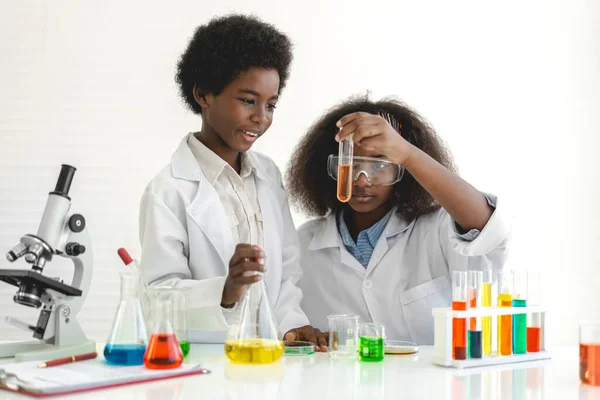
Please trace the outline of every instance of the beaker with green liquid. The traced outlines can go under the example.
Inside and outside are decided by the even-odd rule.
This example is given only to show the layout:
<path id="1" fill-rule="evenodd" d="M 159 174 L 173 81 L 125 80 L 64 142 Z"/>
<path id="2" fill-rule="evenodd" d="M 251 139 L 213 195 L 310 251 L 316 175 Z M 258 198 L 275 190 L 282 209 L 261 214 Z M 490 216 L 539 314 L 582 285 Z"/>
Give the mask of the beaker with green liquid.
<path id="1" fill-rule="evenodd" d="M 383 360 L 384 356 L 384 326 L 382 325 L 371 323 L 359 324 L 358 332 L 359 340 L 358 353 L 360 361 L 371 362 L 378 362 Z"/>

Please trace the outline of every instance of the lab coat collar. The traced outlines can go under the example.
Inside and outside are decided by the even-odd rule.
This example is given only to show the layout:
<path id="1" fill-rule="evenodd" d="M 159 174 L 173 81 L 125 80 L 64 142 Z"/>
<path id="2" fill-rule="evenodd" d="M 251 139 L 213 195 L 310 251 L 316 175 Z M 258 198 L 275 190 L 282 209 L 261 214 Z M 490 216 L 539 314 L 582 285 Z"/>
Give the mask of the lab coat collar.
<path id="1" fill-rule="evenodd" d="M 415 220 L 410 221 L 406 221 L 403 217 L 399 215 L 397 211 L 397 207 L 393 207 L 392 214 L 384 231 L 382 235 L 388 238 L 399 234 L 405 231 L 412 226 L 415 222 Z"/>
<path id="2" fill-rule="evenodd" d="M 175 178 L 184 179 L 190 181 L 200 181 L 203 175 L 202 171 L 191 150 L 188 145 L 188 140 L 191 133 L 186 135 L 180 143 L 180 145 L 172 156 L 171 162 L 173 175 Z"/>
<path id="3" fill-rule="evenodd" d="M 316 232 L 311 241 L 308 249 L 312 251 L 320 250 L 325 248 L 338 247 L 343 245 L 337 226 L 336 219 L 334 215 L 331 213 L 327 215 L 324 228 Z M 382 235 L 389 238 L 405 231 L 414 224 L 414 220 L 409 222 L 408 222 L 396 212 L 397 208 L 393 208 L 392 214 Z"/>
<path id="4" fill-rule="evenodd" d="M 202 170 L 188 145 L 189 136 L 193 134 L 189 132 L 182 140 L 179 146 L 173 155 L 171 161 L 173 177 L 190 181 L 201 181 L 203 174 Z M 264 181 L 267 181 L 267 174 L 263 166 L 258 157 L 254 152 L 249 151 L 245 153 L 250 167 L 254 169 L 258 178 Z"/>
<path id="5" fill-rule="evenodd" d="M 320 250 L 326 248 L 334 247 L 338 247 L 343 244 L 338 230 L 335 216 L 332 212 L 325 217 L 325 225 L 322 230 L 317 230 L 314 235 L 309 245 L 308 249 L 312 251 Z"/>

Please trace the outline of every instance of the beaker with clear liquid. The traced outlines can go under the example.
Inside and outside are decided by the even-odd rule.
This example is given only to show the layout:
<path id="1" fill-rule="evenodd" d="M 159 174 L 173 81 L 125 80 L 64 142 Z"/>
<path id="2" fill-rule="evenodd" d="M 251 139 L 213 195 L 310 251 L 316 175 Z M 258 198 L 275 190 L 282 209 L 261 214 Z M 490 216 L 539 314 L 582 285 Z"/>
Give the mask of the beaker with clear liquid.
<path id="1" fill-rule="evenodd" d="M 183 361 L 183 354 L 177 337 L 173 329 L 171 322 L 171 316 L 172 304 L 170 300 L 158 298 L 156 302 L 156 322 L 144 358 L 144 363 L 147 368 L 152 369 L 169 369 L 179 367 Z"/>
<path id="2" fill-rule="evenodd" d="M 135 275 L 130 273 L 121 273 L 121 297 L 120 301 L 107 342 L 104 349 L 104 356 L 107 363 L 115 365 L 142 365 L 144 354 L 146 350 L 148 341 L 148 337 L 141 304 L 138 295 L 138 285 L 139 281 Z"/>
<path id="3" fill-rule="evenodd" d="M 284 344 L 280 338 L 279 332 L 264 280 L 251 284 L 242 299 L 235 307 L 237 320 L 230 326 L 224 348 L 226 356 L 234 363 L 249 364 L 268 364 L 278 360 L 284 355 Z"/>

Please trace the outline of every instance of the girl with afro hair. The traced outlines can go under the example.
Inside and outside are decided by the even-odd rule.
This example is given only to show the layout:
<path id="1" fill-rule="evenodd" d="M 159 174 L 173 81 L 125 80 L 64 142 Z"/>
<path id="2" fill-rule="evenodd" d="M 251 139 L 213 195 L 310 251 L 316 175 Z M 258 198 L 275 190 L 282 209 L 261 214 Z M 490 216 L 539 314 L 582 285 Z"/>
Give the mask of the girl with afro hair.
<path id="1" fill-rule="evenodd" d="M 287 180 L 288 191 L 293 201 L 308 215 L 316 218 L 299 227 L 302 275 L 299 285 L 304 294 L 302 306 L 312 325 L 326 330 L 328 314 L 357 314 L 363 322 L 372 322 L 385 325 L 386 338 L 433 345 L 433 325 L 432 308 L 450 306 L 452 300 L 451 285 L 451 271 L 502 267 L 507 253 L 508 230 L 500 213 L 496 196 L 480 192 L 455 173 L 450 153 L 425 119 L 404 103 L 391 99 L 374 102 L 365 97 L 352 98 L 333 108 L 317 121 L 300 142 L 289 165 Z M 337 199 L 338 159 L 338 142 L 347 138 L 354 141 L 354 157 L 350 175 L 352 182 L 352 195 L 346 203 Z"/>

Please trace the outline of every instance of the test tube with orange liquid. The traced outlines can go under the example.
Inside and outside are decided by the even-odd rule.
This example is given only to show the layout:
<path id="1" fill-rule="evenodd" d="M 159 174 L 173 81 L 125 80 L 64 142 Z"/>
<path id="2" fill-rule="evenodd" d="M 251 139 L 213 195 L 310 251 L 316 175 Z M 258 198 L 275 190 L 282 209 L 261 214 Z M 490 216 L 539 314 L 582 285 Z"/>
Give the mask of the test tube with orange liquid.
<path id="1" fill-rule="evenodd" d="M 467 359 L 467 322 L 466 318 L 453 318 L 452 323 L 452 356 L 454 360 L 463 360 Z M 466 311 L 467 309 L 468 296 L 467 289 L 467 271 L 453 271 L 452 276 L 452 284 L 453 294 L 452 309 L 458 311 Z"/>
<path id="2" fill-rule="evenodd" d="M 498 316 L 498 351 L 499 355 L 512 355 L 512 315 L 502 315 Z M 514 276 L 513 271 L 507 270 L 498 271 L 498 307 L 512 307 L 512 300 L 514 284 Z"/>
<path id="3" fill-rule="evenodd" d="M 351 198 L 352 194 L 353 176 L 353 139 L 354 133 L 349 134 L 343 141 L 339 142 L 338 169 L 337 178 L 337 197 L 340 202 L 348 202 Z"/>
<path id="4" fill-rule="evenodd" d="M 583 321 L 579 323 L 580 365 L 580 379 L 582 383 L 600 387 L 600 321 Z"/>

